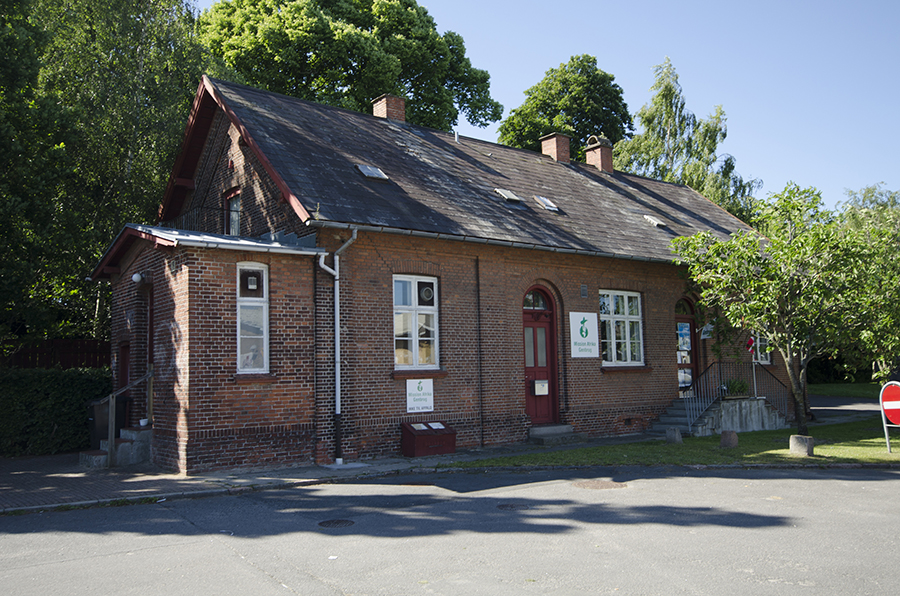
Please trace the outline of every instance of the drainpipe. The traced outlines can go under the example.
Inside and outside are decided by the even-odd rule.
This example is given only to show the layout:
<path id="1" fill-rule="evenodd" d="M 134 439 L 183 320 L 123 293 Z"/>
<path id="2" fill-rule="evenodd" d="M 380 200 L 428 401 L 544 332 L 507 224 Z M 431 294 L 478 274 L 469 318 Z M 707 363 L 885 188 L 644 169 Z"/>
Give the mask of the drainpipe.
<path id="1" fill-rule="evenodd" d="M 343 464 L 341 444 L 341 347 L 340 318 L 340 271 L 339 260 L 340 254 L 350 246 L 357 238 L 358 229 L 352 228 L 352 237 L 334 252 L 334 269 L 328 267 L 325 263 L 325 254 L 319 255 L 319 266 L 334 277 L 334 332 L 335 354 L 335 411 L 334 415 L 335 435 L 335 462 L 338 466 Z"/>

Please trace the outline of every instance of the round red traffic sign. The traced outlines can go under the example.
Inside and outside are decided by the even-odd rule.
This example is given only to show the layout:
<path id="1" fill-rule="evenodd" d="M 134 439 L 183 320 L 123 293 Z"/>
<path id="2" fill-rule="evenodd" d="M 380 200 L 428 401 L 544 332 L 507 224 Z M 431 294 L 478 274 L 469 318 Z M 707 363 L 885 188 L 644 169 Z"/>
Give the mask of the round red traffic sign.
<path id="1" fill-rule="evenodd" d="M 893 424 L 900 425 L 900 384 L 892 380 L 882 388 L 880 398 L 882 411 L 887 419 Z"/>

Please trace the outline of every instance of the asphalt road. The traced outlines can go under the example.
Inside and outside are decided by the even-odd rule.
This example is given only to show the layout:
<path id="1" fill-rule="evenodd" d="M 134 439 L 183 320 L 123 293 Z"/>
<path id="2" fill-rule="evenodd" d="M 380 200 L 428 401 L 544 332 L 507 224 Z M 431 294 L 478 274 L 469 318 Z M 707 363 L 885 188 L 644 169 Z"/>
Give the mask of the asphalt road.
<path id="1" fill-rule="evenodd" d="M 900 469 L 712 469 L 624 467 L 520 473 L 502 472 L 419 474 L 201 499 L 0 517 L 0 585 L 4 594 L 227 595 L 343 595 L 698 594 L 809 595 L 897 594 L 898 516 L 900 509 Z"/>

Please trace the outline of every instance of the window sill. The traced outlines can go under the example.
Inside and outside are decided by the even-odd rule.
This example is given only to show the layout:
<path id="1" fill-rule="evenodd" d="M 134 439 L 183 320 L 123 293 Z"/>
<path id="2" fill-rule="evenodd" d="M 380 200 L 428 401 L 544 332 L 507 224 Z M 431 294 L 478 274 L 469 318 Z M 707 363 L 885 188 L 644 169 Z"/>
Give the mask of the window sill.
<path id="1" fill-rule="evenodd" d="M 269 384 L 277 382 L 277 377 L 271 374 L 247 373 L 236 373 L 234 379 L 235 383 L 239 385 L 260 384 Z"/>
<path id="2" fill-rule="evenodd" d="M 391 377 L 395 380 L 400 380 L 424 378 L 429 379 L 440 378 L 444 378 L 448 376 L 448 371 L 441 369 L 399 369 L 392 372 Z"/>
<path id="3" fill-rule="evenodd" d="M 629 366 L 625 365 L 621 366 L 608 366 L 601 366 L 601 374 L 609 373 L 644 372 L 642 373 L 652 372 L 653 368 L 647 365 Z"/>

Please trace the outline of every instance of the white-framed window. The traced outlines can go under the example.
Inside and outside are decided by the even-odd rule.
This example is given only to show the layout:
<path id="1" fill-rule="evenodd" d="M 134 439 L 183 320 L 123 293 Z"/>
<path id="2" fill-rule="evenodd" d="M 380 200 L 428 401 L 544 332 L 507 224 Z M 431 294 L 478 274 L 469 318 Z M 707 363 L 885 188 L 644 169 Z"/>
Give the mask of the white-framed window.
<path id="1" fill-rule="evenodd" d="M 404 275 L 394 275 L 393 281 L 394 342 L 395 369 L 437 369 L 439 365 L 437 278 Z"/>
<path id="2" fill-rule="evenodd" d="M 225 227 L 224 234 L 234 236 L 240 236 L 241 195 L 241 189 L 236 187 L 227 191 L 224 196 L 225 206 Z"/>
<path id="3" fill-rule="evenodd" d="M 639 293 L 608 290 L 600 290 L 599 295 L 599 311 L 602 361 L 604 365 L 614 366 L 621 365 L 643 365 L 643 340 L 641 298 Z"/>
<path id="4" fill-rule="evenodd" d="M 268 270 L 267 266 L 259 263 L 243 262 L 237 264 L 237 344 L 238 348 L 237 369 L 239 373 L 265 373 L 269 372 L 268 343 L 269 328 L 268 319 Z"/>
<path id="5" fill-rule="evenodd" d="M 753 361 L 760 364 L 767 365 L 771 365 L 771 353 L 768 349 L 768 342 L 767 338 L 760 336 L 753 336 L 754 343 L 753 346 Z"/>

